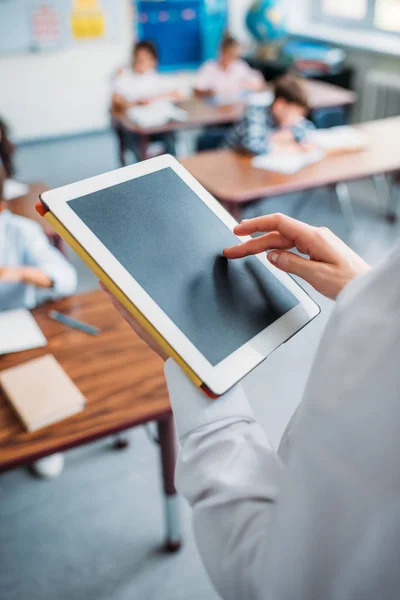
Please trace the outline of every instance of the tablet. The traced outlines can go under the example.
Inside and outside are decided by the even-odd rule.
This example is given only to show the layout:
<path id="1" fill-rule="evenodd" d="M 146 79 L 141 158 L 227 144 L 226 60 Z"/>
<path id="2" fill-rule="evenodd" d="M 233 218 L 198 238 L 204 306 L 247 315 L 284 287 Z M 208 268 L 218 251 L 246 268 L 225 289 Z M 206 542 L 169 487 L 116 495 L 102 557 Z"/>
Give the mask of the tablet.
<path id="1" fill-rule="evenodd" d="M 139 316 L 150 332 L 185 369 L 194 382 L 215 396 L 223 394 L 258 365 L 271 353 L 319 314 L 319 307 L 294 280 L 271 265 L 264 254 L 228 262 L 222 255 L 223 249 L 250 238 L 239 238 L 232 232 L 237 221 L 171 156 L 165 155 L 44 193 L 40 196 L 44 207 L 53 217 L 53 226 L 60 224 L 59 232 L 83 257 L 114 293 L 118 292 L 135 316 Z"/>

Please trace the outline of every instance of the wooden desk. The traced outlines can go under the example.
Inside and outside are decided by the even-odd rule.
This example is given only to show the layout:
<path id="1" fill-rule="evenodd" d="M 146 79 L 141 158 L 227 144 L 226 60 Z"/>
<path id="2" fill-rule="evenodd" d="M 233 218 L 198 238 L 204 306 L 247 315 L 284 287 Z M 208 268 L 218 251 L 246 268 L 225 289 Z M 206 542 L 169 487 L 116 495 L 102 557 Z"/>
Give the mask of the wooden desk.
<path id="1" fill-rule="evenodd" d="M 357 125 L 356 127 L 365 133 L 369 140 L 368 147 L 363 151 L 331 155 L 293 175 L 287 175 L 254 168 L 251 163 L 252 157 L 225 150 L 201 153 L 185 159 L 182 163 L 203 186 L 240 219 L 240 206 L 263 198 L 315 188 L 400 170 L 400 116 Z"/>
<path id="2" fill-rule="evenodd" d="M 101 290 L 57 302 L 35 309 L 33 314 L 48 341 L 47 347 L 0 357 L 0 371 L 48 353 L 53 354 L 87 399 L 87 406 L 82 413 L 33 433 L 26 433 L 0 391 L 0 471 L 29 464 L 34 460 L 111 435 L 150 421 L 157 421 L 159 436 L 164 489 L 166 502 L 167 531 L 166 546 L 169 550 L 178 550 L 180 543 L 174 476 L 175 457 L 173 423 L 163 371 L 163 363 L 132 331 L 111 305 L 105 294 Z M 55 309 L 100 328 L 101 334 L 96 338 L 50 320 L 47 315 L 49 309 Z"/>
<path id="3" fill-rule="evenodd" d="M 224 106 L 216 106 L 204 100 L 193 98 L 178 105 L 187 112 L 188 116 L 187 120 L 183 122 L 171 122 L 160 127 L 142 128 L 138 126 L 123 112 L 111 110 L 111 116 L 118 134 L 118 128 L 132 132 L 140 137 L 141 147 L 141 160 L 146 158 L 151 136 L 163 133 L 208 126 L 234 123 L 241 119 L 245 104 L 236 104 Z M 304 85 L 310 100 L 310 106 L 312 111 L 324 108 L 337 106 L 342 107 L 349 106 L 355 103 L 357 97 L 354 92 L 326 83 L 314 80 L 304 80 Z M 124 164 L 123 153 L 125 149 L 121 146 L 120 153 L 121 163 Z M 119 132 L 120 145 L 123 136 Z"/>

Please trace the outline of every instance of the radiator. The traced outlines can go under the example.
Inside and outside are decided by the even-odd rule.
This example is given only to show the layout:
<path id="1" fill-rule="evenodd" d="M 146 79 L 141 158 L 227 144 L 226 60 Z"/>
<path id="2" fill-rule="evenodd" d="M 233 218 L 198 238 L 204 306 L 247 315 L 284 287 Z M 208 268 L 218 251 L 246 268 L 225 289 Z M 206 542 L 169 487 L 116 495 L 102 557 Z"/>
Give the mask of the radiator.
<path id="1" fill-rule="evenodd" d="M 362 93 L 361 104 L 361 121 L 368 121 L 388 117 L 400 115 L 400 77 L 397 73 L 374 70 L 369 70 L 365 75 Z"/>

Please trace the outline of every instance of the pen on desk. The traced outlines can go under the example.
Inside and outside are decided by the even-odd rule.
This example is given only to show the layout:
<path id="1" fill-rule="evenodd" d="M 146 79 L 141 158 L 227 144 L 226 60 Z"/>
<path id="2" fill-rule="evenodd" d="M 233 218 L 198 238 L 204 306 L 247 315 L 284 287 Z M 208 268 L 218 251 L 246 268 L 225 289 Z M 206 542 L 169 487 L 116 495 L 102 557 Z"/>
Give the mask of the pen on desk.
<path id="1" fill-rule="evenodd" d="M 99 328 L 77 320 L 57 311 L 52 310 L 48 313 L 48 317 L 62 324 L 66 325 L 83 332 L 94 336 L 99 334 L 100 332 Z"/>

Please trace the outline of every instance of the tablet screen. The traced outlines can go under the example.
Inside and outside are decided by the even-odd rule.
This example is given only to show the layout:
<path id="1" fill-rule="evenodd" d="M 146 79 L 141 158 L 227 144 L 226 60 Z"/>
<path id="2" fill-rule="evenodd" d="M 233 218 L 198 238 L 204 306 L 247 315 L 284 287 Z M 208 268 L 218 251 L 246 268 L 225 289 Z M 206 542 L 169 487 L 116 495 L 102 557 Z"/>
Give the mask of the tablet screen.
<path id="1" fill-rule="evenodd" d="M 255 256 L 235 261 L 227 261 L 222 255 L 223 248 L 237 244 L 237 238 L 184 181 L 170 167 L 73 200 L 68 203 L 71 208 L 207 359 L 214 366 L 250 340 L 298 304 L 298 300 L 283 285 Z"/>

